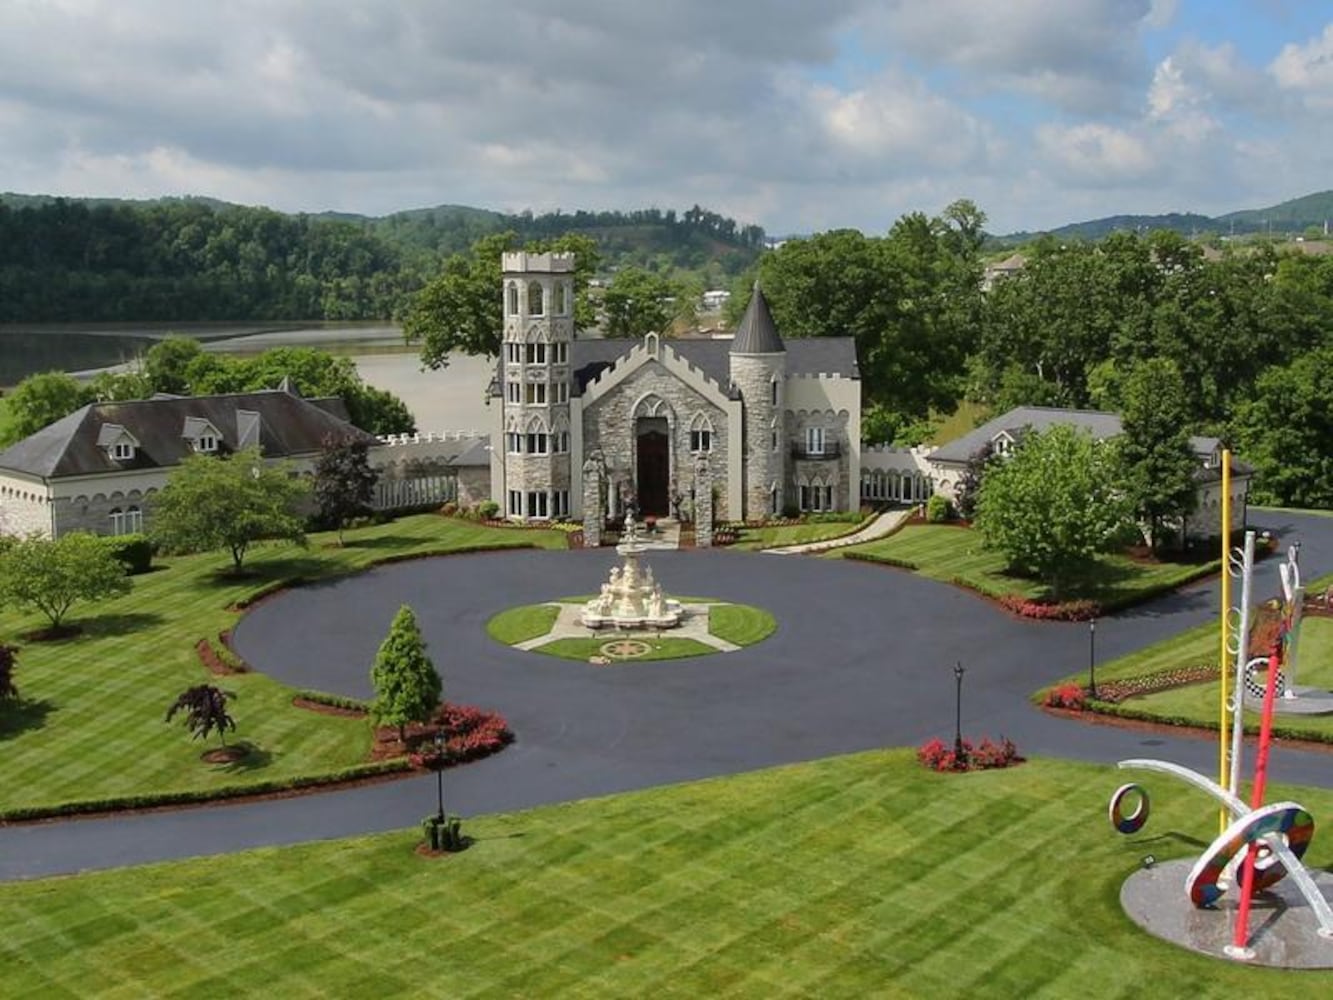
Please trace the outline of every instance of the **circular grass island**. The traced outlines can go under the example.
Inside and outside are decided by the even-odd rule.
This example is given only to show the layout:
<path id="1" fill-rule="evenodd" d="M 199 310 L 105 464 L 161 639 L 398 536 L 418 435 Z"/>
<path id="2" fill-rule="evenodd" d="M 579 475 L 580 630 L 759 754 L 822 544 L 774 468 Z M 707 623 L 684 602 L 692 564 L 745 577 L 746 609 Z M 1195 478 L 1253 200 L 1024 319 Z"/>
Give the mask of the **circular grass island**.
<path id="1" fill-rule="evenodd" d="M 581 623 L 581 613 L 592 595 L 556 599 L 550 602 L 509 608 L 493 616 L 487 624 L 487 631 L 492 639 L 515 648 L 561 658 L 604 665 L 618 662 L 679 659 L 734 651 L 763 641 L 777 629 L 775 617 L 761 608 L 707 598 L 679 598 L 685 612 L 680 626 L 667 630 L 591 629 Z"/>

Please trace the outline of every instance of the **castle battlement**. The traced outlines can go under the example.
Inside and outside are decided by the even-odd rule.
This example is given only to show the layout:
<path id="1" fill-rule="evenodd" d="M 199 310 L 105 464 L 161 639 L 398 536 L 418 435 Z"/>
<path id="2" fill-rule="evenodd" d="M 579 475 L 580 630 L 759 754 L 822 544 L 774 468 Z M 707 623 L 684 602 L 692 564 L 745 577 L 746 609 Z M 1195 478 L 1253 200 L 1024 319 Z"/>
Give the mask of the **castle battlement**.
<path id="1" fill-rule="evenodd" d="M 572 274 L 575 270 L 575 255 L 571 253 L 533 253 L 520 251 L 502 253 L 502 269 L 504 273 L 567 273 Z"/>
<path id="2" fill-rule="evenodd" d="M 467 430 L 420 433 L 379 435 L 378 439 L 382 446 L 393 447 L 407 445 L 414 445 L 462 441 L 486 437 L 486 432 L 471 429 Z"/>

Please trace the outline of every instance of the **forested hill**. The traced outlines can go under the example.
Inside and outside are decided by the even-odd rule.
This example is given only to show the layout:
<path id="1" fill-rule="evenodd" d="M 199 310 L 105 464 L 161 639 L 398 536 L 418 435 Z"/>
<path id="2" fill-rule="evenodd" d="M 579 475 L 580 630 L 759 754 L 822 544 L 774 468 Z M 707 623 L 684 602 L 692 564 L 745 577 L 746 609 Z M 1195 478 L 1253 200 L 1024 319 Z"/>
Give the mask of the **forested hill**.
<path id="1" fill-rule="evenodd" d="M 64 321 L 93 322 L 318 319 L 376 319 L 392 317 L 440 268 L 447 255 L 468 249 L 479 237 L 512 229 L 523 242 L 577 231 L 595 239 L 607 269 L 633 264 L 662 272 L 692 271 L 703 285 L 724 285 L 753 264 L 764 242 L 764 231 L 695 206 L 687 211 L 588 212 L 510 215 L 448 204 L 376 218 L 340 213 L 296 215 L 196 198 L 138 202 L 113 199 L 66 199 L 35 195 L 0 194 L 0 323 Z"/>
<path id="2" fill-rule="evenodd" d="M 1269 207 L 1239 211 L 1213 217 L 1192 213 L 1174 213 L 1154 215 L 1118 215 L 1065 225 L 1045 232 L 1057 238 L 1097 241 L 1115 232 L 1148 232 L 1156 230 L 1170 230 L 1191 238 L 1207 235 L 1242 235 L 1262 233 L 1298 235 L 1312 229 L 1322 231 L 1326 223 L 1333 222 L 1333 190 L 1298 197 Z M 1042 233 L 1023 231 L 990 238 L 993 247 L 1015 246 L 1029 242 Z"/>

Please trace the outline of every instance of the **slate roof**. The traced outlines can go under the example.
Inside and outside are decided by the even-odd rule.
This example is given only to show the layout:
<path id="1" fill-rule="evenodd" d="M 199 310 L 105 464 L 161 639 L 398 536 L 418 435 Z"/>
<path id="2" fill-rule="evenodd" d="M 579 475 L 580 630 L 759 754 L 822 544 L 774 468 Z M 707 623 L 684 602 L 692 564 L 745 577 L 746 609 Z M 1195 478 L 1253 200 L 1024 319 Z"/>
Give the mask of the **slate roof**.
<path id="1" fill-rule="evenodd" d="M 1030 430 L 1043 431 L 1055 425 L 1072 425 L 1087 431 L 1097 440 L 1112 438 L 1123 432 L 1119 414 L 1102 411 L 1030 406 L 1014 408 L 930 453 L 929 461 L 949 464 L 964 464 L 978 451 L 1003 431 L 1017 442 Z M 1217 437 L 1193 436 L 1190 440 L 1195 453 L 1202 458 L 1214 453 L 1221 443 Z M 1252 466 L 1232 458 L 1233 471 L 1246 474 L 1253 472 Z"/>
<path id="2" fill-rule="evenodd" d="M 175 466 L 194 450 L 184 434 L 188 422 L 205 421 L 220 432 L 219 452 L 236 451 L 241 413 L 258 413 L 260 421 L 259 443 L 265 457 L 278 458 L 319 451 L 326 435 L 354 436 L 373 444 L 377 439 L 349 423 L 343 402 L 338 398 L 310 400 L 277 389 L 255 392 L 193 397 L 157 397 L 146 400 L 89 404 L 0 452 L 0 470 L 10 470 L 45 479 Z M 98 443 L 104 425 L 119 425 L 139 443 L 132 461 L 115 462 Z"/>
<path id="3" fill-rule="evenodd" d="M 795 338 L 785 344 L 787 375 L 824 374 L 859 379 L 854 338 L 848 337 Z M 571 363 L 575 376 L 575 394 L 582 394 L 588 383 L 643 341 L 636 339 L 584 339 L 571 342 Z M 727 390 L 730 384 L 730 355 L 733 351 L 733 341 L 729 339 L 680 338 L 661 341 L 663 349 L 671 349 Z"/>
<path id="4" fill-rule="evenodd" d="M 473 439 L 458 454 L 451 456 L 450 461 L 454 467 L 489 467 L 491 463 L 491 452 L 489 436 L 483 436 Z"/>
<path id="5" fill-rule="evenodd" d="M 736 354 L 770 354 L 784 352 L 784 344 L 778 332 L 765 297 L 756 281 L 750 302 L 737 328 L 730 351 Z"/>

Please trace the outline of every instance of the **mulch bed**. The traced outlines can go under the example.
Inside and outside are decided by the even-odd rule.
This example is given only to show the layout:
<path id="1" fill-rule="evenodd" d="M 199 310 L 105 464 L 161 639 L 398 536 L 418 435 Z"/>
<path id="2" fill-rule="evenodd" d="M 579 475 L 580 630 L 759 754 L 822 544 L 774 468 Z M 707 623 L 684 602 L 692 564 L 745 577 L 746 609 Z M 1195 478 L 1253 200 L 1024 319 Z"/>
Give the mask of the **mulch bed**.
<path id="1" fill-rule="evenodd" d="M 1042 706 L 1041 710 L 1047 714 L 1092 725 L 1109 726 L 1142 732 L 1201 740 L 1217 741 L 1218 731 L 1204 727 L 1173 725 L 1098 713 Z M 1273 744 L 1294 749 L 1333 754 L 1333 744 L 1317 741 L 1282 738 L 1273 736 Z M 1257 745 L 1257 736 L 1246 734 L 1243 738 L 1245 745 Z"/>
<path id="2" fill-rule="evenodd" d="M 455 856 L 466 850 L 470 844 L 470 840 L 466 840 L 463 847 L 456 851 L 442 850 L 435 850 L 429 847 L 425 841 L 418 843 L 414 849 L 414 853 L 419 857 L 431 859 L 444 858 Z"/>
<path id="3" fill-rule="evenodd" d="M 245 758 L 249 753 L 248 748 L 233 745 L 209 749 L 200 754 L 200 759 L 206 763 L 215 764 L 235 763 Z"/>

